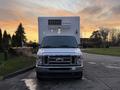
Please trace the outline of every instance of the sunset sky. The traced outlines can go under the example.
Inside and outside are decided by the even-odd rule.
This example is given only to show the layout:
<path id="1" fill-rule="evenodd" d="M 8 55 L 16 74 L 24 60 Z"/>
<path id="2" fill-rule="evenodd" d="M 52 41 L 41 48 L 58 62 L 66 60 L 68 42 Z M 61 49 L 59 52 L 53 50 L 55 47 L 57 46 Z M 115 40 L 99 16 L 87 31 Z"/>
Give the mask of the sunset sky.
<path id="1" fill-rule="evenodd" d="M 3 30 L 1 31 L 5 30 L 12 35 L 16 30 L 20 22 L 22 22 L 23 25 L 25 29 L 26 34 L 28 41 L 30 40 L 34 41 L 34 40 L 38 41 L 38 20 L 37 20 L 39 16 L 80 16 L 81 20 L 81 37 L 88 37 L 92 34 L 90 33 L 100 27 L 119 28 L 120 28 L 120 0 L 0 0 L 0 28 Z"/>

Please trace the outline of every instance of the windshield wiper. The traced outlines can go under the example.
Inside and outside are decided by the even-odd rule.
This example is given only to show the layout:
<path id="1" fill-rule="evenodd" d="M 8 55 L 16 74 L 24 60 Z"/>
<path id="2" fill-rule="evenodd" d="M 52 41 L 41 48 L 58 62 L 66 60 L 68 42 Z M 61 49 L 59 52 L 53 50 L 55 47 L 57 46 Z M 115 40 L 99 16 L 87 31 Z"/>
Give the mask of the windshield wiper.
<path id="1" fill-rule="evenodd" d="M 59 47 L 64 48 L 76 48 L 74 47 L 73 47 L 65 45 L 62 45 Z"/>
<path id="2" fill-rule="evenodd" d="M 44 46 L 41 48 L 54 48 L 51 46 Z"/>

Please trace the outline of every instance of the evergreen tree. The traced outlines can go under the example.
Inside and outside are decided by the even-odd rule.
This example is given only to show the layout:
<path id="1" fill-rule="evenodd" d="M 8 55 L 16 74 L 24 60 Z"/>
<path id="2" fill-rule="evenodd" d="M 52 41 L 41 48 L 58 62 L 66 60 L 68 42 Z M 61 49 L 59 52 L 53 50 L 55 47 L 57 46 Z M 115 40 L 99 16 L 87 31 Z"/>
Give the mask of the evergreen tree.
<path id="1" fill-rule="evenodd" d="M 21 44 L 26 42 L 26 38 L 24 30 L 24 26 L 23 28 L 22 23 L 20 23 L 18 27 L 16 33 L 15 31 L 16 35 L 16 42 L 17 46 L 21 46 L 23 45 Z"/>
<path id="2" fill-rule="evenodd" d="M 2 51 L 2 30 L 0 28 L 0 51 Z"/>
<path id="3" fill-rule="evenodd" d="M 8 41 L 8 45 L 11 46 L 11 35 L 9 34 L 7 35 Z"/>
<path id="4" fill-rule="evenodd" d="M 11 41 L 12 46 L 15 47 L 17 46 L 17 40 L 15 35 L 13 35 Z"/>
<path id="5" fill-rule="evenodd" d="M 3 38 L 2 43 L 3 41 L 3 47 L 4 49 L 8 49 L 9 43 L 8 35 L 6 29 L 3 34 Z"/>

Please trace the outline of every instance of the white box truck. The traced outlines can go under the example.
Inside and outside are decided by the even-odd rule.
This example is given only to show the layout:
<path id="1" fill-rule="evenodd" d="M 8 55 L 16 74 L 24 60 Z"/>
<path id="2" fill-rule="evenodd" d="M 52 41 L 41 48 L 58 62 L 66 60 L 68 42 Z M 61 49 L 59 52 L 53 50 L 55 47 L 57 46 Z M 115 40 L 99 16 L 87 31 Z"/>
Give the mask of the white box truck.
<path id="1" fill-rule="evenodd" d="M 70 16 L 68 17 L 40 17 L 38 18 L 39 34 L 39 42 L 40 46 L 38 51 L 37 53 L 36 70 L 36 74 L 38 79 L 43 78 L 72 78 L 74 77 L 78 78 L 82 78 L 83 72 L 83 57 L 81 51 L 79 47 L 80 43 L 80 17 L 76 16 Z"/>

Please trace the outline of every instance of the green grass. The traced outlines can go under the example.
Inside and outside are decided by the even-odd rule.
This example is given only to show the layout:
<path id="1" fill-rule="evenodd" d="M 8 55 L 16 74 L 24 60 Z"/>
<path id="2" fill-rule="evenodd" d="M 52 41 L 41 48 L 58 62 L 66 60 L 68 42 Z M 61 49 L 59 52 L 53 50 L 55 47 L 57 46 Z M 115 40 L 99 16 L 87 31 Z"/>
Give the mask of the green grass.
<path id="1" fill-rule="evenodd" d="M 25 68 L 29 66 L 35 65 L 35 58 L 33 57 L 21 56 L 9 58 L 9 59 L 5 61 L 4 58 L 3 54 L 1 52 L 0 55 L 0 63 L 1 61 L 0 68 L 0 78 L 2 78 L 4 76 L 10 74 L 8 73 L 12 73 L 18 70 Z"/>
<path id="2" fill-rule="evenodd" d="M 120 47 L 115 47 L 117 48 L 90 48 L 82 50 L 83 52 L 95 54 L 107 55 L 116 56 L 120 56 Z"/>

